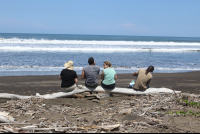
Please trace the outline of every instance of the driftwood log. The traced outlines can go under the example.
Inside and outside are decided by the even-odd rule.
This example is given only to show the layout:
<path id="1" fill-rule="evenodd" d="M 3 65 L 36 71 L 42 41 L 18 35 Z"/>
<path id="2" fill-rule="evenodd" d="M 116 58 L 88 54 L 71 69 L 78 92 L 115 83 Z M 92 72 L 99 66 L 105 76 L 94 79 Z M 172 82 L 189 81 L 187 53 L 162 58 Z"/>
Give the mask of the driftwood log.
<path id="1" fill-rule="evenodd" d="M 0 112 L 0 123 L 9 123 L 14 122 L 14 118 L 13 118 L 9 116 L 9 113 L 4 112 Z"/>
<path id="2" fill-rule="evenodd" d="M 101 86 L 95 87 L 97 88 L 92 88 L 79 85 L 73 91 L 69 92 L 60 92 L 49 94 L 41 95 L 38 93 L 37 92 L 35 96 L 27 96 L 12 94 L 4 93 L 0 93 L 0 98 L 15 99 L 27 99 L 33 97 L 48 99 L 53 99 L 63 97 L 70 97 L 74 95 L 75 94 L 86 92 L 101 92 L 114 93 L 118 94 L 135 95 L 140 95 L 151 94 L 168 93 L 173 93 L 175 92 L 177 95 L 177 93 L 181 93 L 181 91 L 174 91 L 173 90 L 166 88 L 150 88 L 146 90 L 139 90 L 141 91 L 134 90 L 130 88 L 121 88 L 117 87 L 113 89 L 112 90 L 103 88 Z"/>

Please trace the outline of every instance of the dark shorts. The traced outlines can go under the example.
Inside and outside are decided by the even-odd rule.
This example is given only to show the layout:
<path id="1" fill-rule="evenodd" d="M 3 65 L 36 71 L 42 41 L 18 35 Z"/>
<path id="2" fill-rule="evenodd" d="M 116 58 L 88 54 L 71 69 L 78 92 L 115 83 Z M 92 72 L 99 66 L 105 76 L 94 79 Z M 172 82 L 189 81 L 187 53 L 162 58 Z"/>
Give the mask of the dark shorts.
<path id="1" fill-rule="evenodd" d="M 115 83 L 110 85 L 106 85 L 101 82 L 101 86 L 104 88 L 110 89 L 114 89 L 115 87 Z"/>
<path id="2" fill-rule="evenodd" d="M 88 87 L 97 87 L 98 85 L 97 83 L 96 85 L 86 84 L 85 82 L 85 86 Z"/>

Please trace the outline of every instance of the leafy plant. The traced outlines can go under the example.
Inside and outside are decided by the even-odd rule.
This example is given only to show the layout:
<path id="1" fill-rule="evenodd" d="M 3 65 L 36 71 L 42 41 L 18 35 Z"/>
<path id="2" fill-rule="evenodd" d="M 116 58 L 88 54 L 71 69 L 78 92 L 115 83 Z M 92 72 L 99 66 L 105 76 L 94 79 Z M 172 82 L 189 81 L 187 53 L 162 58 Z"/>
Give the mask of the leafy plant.
<path id="1" fill-rule="evenodd" d="M 188 111 L 188 115 L 190 112 L 193 116 L 195 114 L 191 111 Z"/>
<path id="2" fill-rule="evenodd" d="M 188 113 L 181 111 L 180 111 L 180 114 L 183 114 L 184 116 Z"/>
<path id="3" fill-rule="evenodd" d="M 188 106 L 189 104 L 188 100 L 185 100 L 185 102 Z"/>
<path id="4" fill-rule="evenodd" d="M 185 112 L 181 111 L 177 111 L 176 113 L 178 116 L 178 114 L 186 116 L 186 114 L 191 114 L 197 116 L 199 113 L 200 115 L 200 112 L 195 113 L 191 111 Z M 169 111 L 166 113 L 164 114 L 169 114 L 173 115 L 174 113 Z"/>
<path id="5" fill-rule="evenodd" d="M 191 102 L 189 104 L 190 106 L 194 106 L 192 105 L 195 103 Z"/>

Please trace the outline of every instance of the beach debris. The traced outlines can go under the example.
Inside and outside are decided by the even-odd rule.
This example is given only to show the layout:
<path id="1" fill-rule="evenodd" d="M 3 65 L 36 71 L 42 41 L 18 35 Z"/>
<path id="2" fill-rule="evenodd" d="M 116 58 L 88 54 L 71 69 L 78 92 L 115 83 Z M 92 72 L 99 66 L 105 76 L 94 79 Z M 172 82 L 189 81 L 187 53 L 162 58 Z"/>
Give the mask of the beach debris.
<path id="1" fill-rule="evenodd" d="M 5 112 L 0 112 L 0 123 L 9 123 L 14 122 L 14 117 L 13 119 L 10 115 L 9 117 L 9 113 Z"/>
<path id="2" fill-rule="evenodd" d="M 85 105 L 62 104 L 49 104 L 48 101 L 55 101 L 55 99 L 47 100 L 44 98 L 40 98 L 34 97 L 26 99 L 12 99 L 2 104 L 0 116 L 10 117 L 0 123 L 0 132 L 21 133 L 87 133 L 91 132 L 96 133 L 106 133 L 110 132 L 123 133 L 150 132 L 188 132 L 186 131 L 195 132 L 200 132 L 199 126 L 193 129 L 192 121 L 185 119 L 181 119 L 181 122 L 176 123 L 177 118 L 181 117 L 185 118 L 193 116 L 195 117 L 195 125 L 199 125 L 200 121 L 197 115 L 198 107 L 195 102 L 200 103 L 200 98 L 190 94 L 178 93 L 170 92 L 172 93 L 148 94 L 131 96 L 127 95 L 118 99 L 105 95 L 108 93 L 103 93 L 103 98 L 99 99 L 95 98 L 91 99 L 86 97 L 87 98 L 73 98 L 74 101 L 82 101 L 87 99 L 93 105 L 89 107 L 85 107 Z M 188 102 L 189 106 L 184 104 L 189 100 L 183 100 L 188 96 L 192 96 L 191 102 Z M 183 125 L 190 125 L 188 129 L 183 127 Z M 189 110 L 190 107 L 193 111 L 193 112 Z M 94 96 L 99 94 L 91 94 Z M 10 122 L 9 118 L 13 119 Z"/>
<path id="3" fill-rule="evenodd" d="M 88 92 L 98 92 L 115 93 L 119 94 L 134 95 L 139 95 L 152 94 L 169 93 L 173 93 L 178 94 L 182 92 L 180 91 L 175 91 L 171 89 L 165 88 L 150 88 L 145 90 L 139 91 L 128 88 L 121 88 L 117 87 L 112 90 L 103 88 L 100 86 L 93 88 L 80 85 L 72 91 L 70 92 L 61 92 L 53 93 L 49 94 L 41 95 L 38 93 L 37 92 L 35 96 L 27 96 L 12 94 L 4 93 L 0 93 L 0 98 L 15 99 L 26 99 L 34 97 L 38 98 L 53 99 L 57 98 L 73 96 L 78 98 L 82 98 L 85 96 L 79 93 Z M 102 97 L 101 93 L 99 96 L 97 93 L 96 98 L 102 98 Z M 105 95 L 104 93 L 103 98 Z"/>
<path id="4" fill-rule="evenodd" d="M 126 108 L 124 109 L 120 109 L 119 114 L 121 114 L 126 115 L 131 113 L 132 108 Z"/>

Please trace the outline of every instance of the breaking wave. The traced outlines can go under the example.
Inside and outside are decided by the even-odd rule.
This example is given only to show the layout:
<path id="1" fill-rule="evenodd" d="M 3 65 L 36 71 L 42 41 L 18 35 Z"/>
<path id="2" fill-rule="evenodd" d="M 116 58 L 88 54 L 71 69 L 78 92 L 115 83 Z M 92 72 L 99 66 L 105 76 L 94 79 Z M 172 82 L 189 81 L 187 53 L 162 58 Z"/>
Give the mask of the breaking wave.
<path id="1" fill-rule="evenodd" d="M 12 38 L 8 39 L 0 38 L 0 44 L 4 43 L 21 44 L 69 44 L 89 45 L 151 45 L 149 46 L 154 45 L 175 46 L 200 46 L 200 43 L 196 42 L 164 42 L 146 41 L 106 41 L 92 40 L 86 41 L 88 40 L 54 40 L 38 39 L 40 40 L 34 39 L 26 39 Z"/>
<path id="2" fill-rule="evenodd" d="M 1 51 L 10 52 L 8 51 L 15 52 L 32 52 L 36 51 L 57 52 L 82 52 L 86 53 L 91 52 L 105 53 L 112 52 L 199 52 L 200 50 L 200 43 L 196 42 L 165 42 L 143 41 L 102 41 L 94 40 L 90 41 L 84 40 L 51 40 L 39 39 L 41 40 L 33 39 L 24 39 L 14 38 L 6 39 L 0 38 L 0 49 Z"/>
<path id="3" fill-rule="evenodd" d="M 2 46 L 4 47 L 0 47 L 0 50 L 6 52 L 32 52 L 36 51 L 53 52 L 81 52 L 85 53 L 92 52 L 104 53 L 117 52 L 200 52 L 200 48 L 121 48 L 108 48 L 110 47 L 104 48 L 99 47 L 97 48 L 61 48 L 51 47 L 53 48 L 47 47 L 49 48 L 41 47 L 22 47 L 18 46 L 14 47 L 8 47 Z"/>
<path id="4" fill-rule="evenodd" d="M 64 67 L 54 66 L 13 66 L 3 65 L 1 66 L 0 67 L 0 71 L 6 70 L 9 69 L 9 71 L 20 71 L 18 70 L 23 71 L 53 71 L 51 70 L 59 71 L 63 69 L 64 69 Z M 168 68 L 158 67 L 154 69 L 157 70 L 200 70 L 200 68 L 190 68 L 186 67 L 176 68 Z M 145 69 L 148 67 L 133 67 L 122 66 L 118 67 L 111 67 L 114 68 L 116 70 L 134 70 Z M 74 71 L 75 70 L 82 70 L 83 67 L 75 67 Z M 102 67 L 99 68 L 103 69 Z"/>

